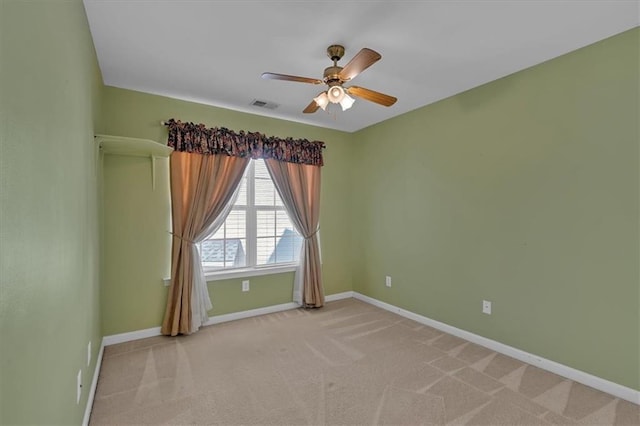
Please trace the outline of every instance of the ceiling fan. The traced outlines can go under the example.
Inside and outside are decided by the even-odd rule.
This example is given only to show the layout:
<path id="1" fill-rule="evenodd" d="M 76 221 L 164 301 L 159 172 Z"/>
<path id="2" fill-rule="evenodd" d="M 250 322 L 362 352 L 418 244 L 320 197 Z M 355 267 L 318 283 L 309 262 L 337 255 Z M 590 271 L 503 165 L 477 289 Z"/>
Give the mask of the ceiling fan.
<path id="1" fill-rule="evenodd" d="M 345 51 L 344 47 L 340 45 L 332 45 L 327 48 L 327 54 L 333 62 L 333 66 L 325 68 L 323 79 L 318 79 L 266 72 L 260 76 L 264 79 L 280 80 L 314 84 L 326 84 L 329 88 L 317 95 L 303 111 L 305 113 L 314 113 L 320 108 L 325 109 L 329 103 L 339 103 L 344 111 L 350 108 L 355 100 L 350 95 L 370 101 L 388 107 L 396 102 L 397 98 L 368 89 L 356 86 L 343 87 L 344 83 L 348 82 L 382 58 L 380 54 L 368 48 L 363 48 L 343 67 L 338 66 L 337 62 L 341 59 Z"/>

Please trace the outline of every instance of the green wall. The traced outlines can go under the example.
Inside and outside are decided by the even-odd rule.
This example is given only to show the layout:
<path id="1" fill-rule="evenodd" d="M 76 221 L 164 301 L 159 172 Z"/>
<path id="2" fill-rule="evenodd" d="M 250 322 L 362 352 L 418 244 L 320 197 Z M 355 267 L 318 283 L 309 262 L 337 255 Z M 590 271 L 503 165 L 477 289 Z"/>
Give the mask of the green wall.
<path id="1" fill-rule="evenodd" d="M 43 1 L 33 2 L 1 0 L 0 8 L 0 424 L 81 424 L 101 340 L 98 281 L 99 273 L 96 153 L 93 140 L 94 128 L 99 130 L 101 80 L 83 6 L 81 1 Z M 84 387 L 80 403 L 76 405 L 76 376 L 81 369 Z M 87 366 L 87 346 L 91 340 L 93 349 L 91 365 Z"/>
<path id="2" fill-rule="evenodd" d="M 638 60 L 640 30 L 635 29 L 556 59 L 355 133 L 352 183 L 351 221 L 354 245 L 354 289 L 358 292 L 635 389 L 640 389 L 639 205 Z M 481 314 L 482 299 L 493 301 L 493 316 Z M 392 275 L 393 287 L 384 287 L 384 275 Z"/>
<path id="3" fill-rule="evenodd" d="M 159 326 L 163 318 L 167 292 L 167 288 L 162 285 L 162 278 L 170 276 L 170 202 L 168 188 L 168 159 L 158 160 L 156 166 L 156 190 L 151 185 L 151 162 L 147 158 L 104 155 L 104 223 L 104 262 L 102 294 L 103 334 L 109 335 Z M 143 138 L 166 143 L 168 130 L 158 122 L 171 118 L 240 130 L 257 131 L 270 135 L 321 140 L 327 143 L 323 173 L 321 208 L 322 250 L 325 294 L 334 294 L 352 289 L 350 260 L 349 193 L 350 144 L 351 134 L 188 102 L 111 87 L 105 87 L 103 102 L 105 134 Z M 209 315 L 216 315 L 291 302 L 294 273 L 250 277 L 251 292 L 241 293 L 241 278 L 210 282 L 208 286 L 214 308 Z"/>

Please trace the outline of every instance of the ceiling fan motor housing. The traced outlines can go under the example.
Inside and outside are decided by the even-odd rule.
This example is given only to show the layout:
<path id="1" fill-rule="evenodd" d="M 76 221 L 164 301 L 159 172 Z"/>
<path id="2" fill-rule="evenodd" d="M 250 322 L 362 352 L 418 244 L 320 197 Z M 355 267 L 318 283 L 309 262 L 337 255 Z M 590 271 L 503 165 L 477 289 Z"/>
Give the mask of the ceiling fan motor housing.
<path id="1" fill-rule="evenodd" d="M 339 76 L 340 71 L 344 68 L 337 66 L 332 66 L 325 68 L 324 73 L 324 80 L 326 84 L 331 86 L 343 83 Z"/>
<path id="2" fill-rule="evenodd" d="M 339 76 L 340 71 L 344 68 L 337 66 L 337 62 L 344 56 L 345 50 L 343 46 L 339 45 L 332 45 L 327 48 L 327 55 L 334 62 L 333 66 L 325 68 L 324 73 L 324 80 L 327 85 L 331 86 L 338 85 L 343 83 Z"/>

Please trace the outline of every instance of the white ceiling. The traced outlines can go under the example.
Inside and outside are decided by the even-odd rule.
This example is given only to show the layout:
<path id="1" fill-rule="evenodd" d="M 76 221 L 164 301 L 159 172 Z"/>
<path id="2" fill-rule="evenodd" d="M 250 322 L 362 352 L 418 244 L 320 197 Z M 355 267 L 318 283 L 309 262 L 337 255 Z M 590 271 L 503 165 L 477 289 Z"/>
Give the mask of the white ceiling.
<path id="1" fill-rule="evenodd" d="M 267 116 L 352 132 L 526 68 L 640 25 L 640 2 L 617 0 L 574 0 L 360 1 L 295 1 L 83 0 L 105 84 Z M 347 50 L 339 65 L 343 66 L 364 46 L 382 54 L 382 59 L 354 79 L 353 84 L 395 96 L 399 102 L 388 108 L 359 99 L 350 110 L 343 112 L 337 106 L 329 113 L 320 110 L 314 114 L 303 114 L 302 110 L 323 89 L 319 86 L 293 82 L 262 80 L 259 75 L 266 71 L 321 79 L 324 68 L 332 64 L 325 50 L 331 44 L 343 44 Z M 254 98 L 280 104 L 276 110 L 269 110 L 250 105 Z"/>

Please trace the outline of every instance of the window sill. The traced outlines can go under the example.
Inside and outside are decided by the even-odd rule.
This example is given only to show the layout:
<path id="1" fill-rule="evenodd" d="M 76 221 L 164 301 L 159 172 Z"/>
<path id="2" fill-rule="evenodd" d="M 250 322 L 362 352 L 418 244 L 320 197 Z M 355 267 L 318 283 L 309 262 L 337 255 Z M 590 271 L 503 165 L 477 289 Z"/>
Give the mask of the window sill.
<path id="1" fill-rule="evenodd" d="M 242 278 L 256 276 L 260 276 L 283 273 L 292 272 L 296 270 L 298 266 L 297 264 L 287 264 L 273 267 L 253 268 L 248 268 L 210 272 L 205 272 L 205 280 L 208 282 L 215 281 L 238 278 Z"/>

